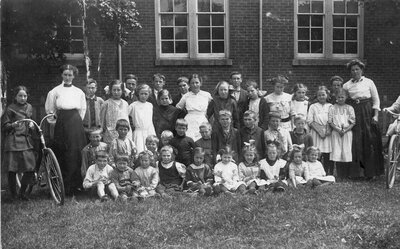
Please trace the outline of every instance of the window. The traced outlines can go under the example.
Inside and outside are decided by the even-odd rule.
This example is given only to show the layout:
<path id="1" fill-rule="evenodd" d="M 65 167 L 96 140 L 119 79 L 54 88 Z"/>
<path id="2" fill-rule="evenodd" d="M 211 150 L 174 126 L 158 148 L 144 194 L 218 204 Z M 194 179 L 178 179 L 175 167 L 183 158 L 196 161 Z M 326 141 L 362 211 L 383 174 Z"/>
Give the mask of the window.
<path id="1" fill-rule="evenodd" d="M 76 14 L 72 14 L 67 17 L 67 23 L 65 27 L 69 41 L 69 46 L 64 52 L 68 58 L 69 57 L 76 55 L 77 53 L 79 57 L 84 52 L 83 49 L 83 43 L 84 45 L 83 36 L 83 26 L 82 17 Z"/>
<path id="2" fill-rule="evenodd" d="M 295 0 L 295 57 L 298 59 L 345 59 L 362 57 L 363 51 L 362 43 L 363 39 L 363 25 L 362 7 L 357 0 Z"/>
<path id="3" fill-rule="evenodd" d="M 157 58 L 194 59 L 210 59 L 227 58 L 228 54 L 227 0 L 156 0 L 156 32 L 157 54 Z"/>

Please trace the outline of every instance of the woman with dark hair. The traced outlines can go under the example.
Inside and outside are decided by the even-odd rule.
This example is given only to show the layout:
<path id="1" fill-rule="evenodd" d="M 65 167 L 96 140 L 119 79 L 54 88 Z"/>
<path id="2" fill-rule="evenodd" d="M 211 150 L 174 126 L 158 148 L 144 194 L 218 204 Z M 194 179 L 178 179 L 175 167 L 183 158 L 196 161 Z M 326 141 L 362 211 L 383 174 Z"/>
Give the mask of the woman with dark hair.
<path id="1" fill-rule="evenodd" d="M 347 69 L 350 71 L 352 79 L 345 83 L 343 87 L 349 94 L 348 102 L 354 108 L 356 119 L 355 125 L 353 129 L 353 144 L 352 148 L 353 156 L 353 164 L 349 172 L 351 177 L 356 177 L 361 176 L 362 170 L 363 167 L 363 174 L 367 180 L 369 180 L 384 173 L 383 157 L 382 152 L 382 139 L 378 124 L 378 115 L 380 108 L 380 101 L 377 89 L 374 83 L 371 79 L 364 77 L 363 73 L 365 66 L 360 60 L 352 60 L 347 65 Z"/>
<path id="2" fill-rule="evenodd" d="M 188 129 L 186 135 L 196 141 L 201 138 L 200 134 L 199 129 L 200 124 L 208 121 L 206 116 L 207 108 L 209 103 L 212 99 L 211 94 L 200 89 L 202 84 L 202 78 L 197 74 L 192 74 L 189 79 L 190 91 L 183 96 L 176 106 L 177 108 L 186 110 L 188 114 L 185 117 L 185 119 L 188 123 Z"/>
<path id="3" fill-rule="evenodd" d="M 54 88 L 48 93 L 45 105 L 46 114 L 53 113 L 57 116 L 54 132 L 54 151 L 59 162 L 63 176 L 65 189 L 67 195 L 71 195 L 82 187 L 82 180 L 80 171 L 81 163 L 81 151 L 86 144 L 86 139 L 82 120 L 84 118 L 86 110 L 86 101 L 84 92 L 80 89 L 72 85 L 72 81 L 78 73 L 78 68 L 68 64 L 61 67 L 61 74 L 63 82 Z"/>

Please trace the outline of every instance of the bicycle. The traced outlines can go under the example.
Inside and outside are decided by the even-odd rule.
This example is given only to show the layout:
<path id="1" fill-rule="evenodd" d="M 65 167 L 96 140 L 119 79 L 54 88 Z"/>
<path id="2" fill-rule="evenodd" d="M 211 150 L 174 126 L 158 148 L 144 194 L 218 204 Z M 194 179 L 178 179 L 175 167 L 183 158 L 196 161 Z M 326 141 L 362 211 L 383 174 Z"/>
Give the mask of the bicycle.
<path id="1" fill-rule="evenodd" d="M 65 192 L 62 174 L 59 165 L 58 161 L 54 153 L 50 148 L 46 147 L 45 139 L 43 134 L 42 127 L 43 122 L 48 118 L 54 116 L 54 114 L 48 114 L 40 121 L 39 126 L 33 119 L 22 119 L 15 122 L 15 123 L 30 122 L 34 125 L 38 132 L 39 133 L 41 149 L 40 148 L 39 155 L 40 163 L 36 170 L 35 174 L 37 179 L 33 185 L 31 185 L 27 188 L 27 192 L 30 193 L 35 185 L 39 185 L 39 184 L 43 178 L 43 172 L 47 181 L 49 187 L 51 196 L 58 205 L 63 205 L 65 200 Z M 17 183 L 19 186 L 20 179 L 23 174 L 17 174 Z"/>
<path id="2" fill-rule="evenodd" d="M 388 152 L 385 164 L 385 173 L 386 187 L 390 190 L 393 186 L 395 181 L 396 175 L 396 171 L 399 170 L 398 165 L 399 165 L 400 151 L 400 114 L 396 113 L 393 112 L 387 109 L 384 110 L 386 111 L 392 115 L 396 120 L 395 132 L 396 133 L 391 136 L 388 149 Z"/>

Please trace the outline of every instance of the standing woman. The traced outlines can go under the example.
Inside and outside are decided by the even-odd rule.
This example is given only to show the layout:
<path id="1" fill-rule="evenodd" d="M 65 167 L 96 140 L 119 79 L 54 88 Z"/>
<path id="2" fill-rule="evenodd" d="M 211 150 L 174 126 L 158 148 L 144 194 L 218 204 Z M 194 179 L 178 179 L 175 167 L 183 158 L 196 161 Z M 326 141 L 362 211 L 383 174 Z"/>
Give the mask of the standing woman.
<path id="1" fill-rule="evenodd" d="M 380 101 L 377 89 L 373 81 L 370 79 L 363 76 L 363 72 L 365 67 L 364 63 L 356 59 L 351 61 L 347 65 L 347 69 L 350 71 L 352 79 L 345 83 L 343 87 L 349 94 L 349 104 L 353 106 L 355 112 L 356 120 L 353 130 L 353 144 L 352 148 L 353 156 L 353 164 L 349 172 L 351 177 L 356 177 L 361 176 L 362 167 L 364 170 L 364 175 L 367 180 L 369 180 L 384 173 L 383 157 L 382 152 L 382 140 L 378 124 L 378 113 L 380 109 Z"/>
<path id="2" fill-rule="evenodd" d="M 208 122 L 206 115 L 208 105 L 212 98 L 210 93 L 200 90 L 202 83 L 202 78 L 197 74 L 192 74 L 189 79 L 190 91 L 183 96 L 176 106 L 181 109 L 186 109 L 187 113 L 188 113 L 185 117 L 185 119 L 188 123 L 188 129 L 186 135 L 196 141 L 201 138 L 200 134 L 199 129 L 200 124 L 204 122 Z"/>
<path id="3" fill-rule="evenodd" d="M 80 171 L 81 161 L 81 151 L 86 144 L 86 140 L 82 121 L 86 111 L 86 103 L 84 91 L 72 85 L 72 81 L 78 73 L 78 68 L 68 64 L 61 67 L 63 82 L 54 88 L 48 93 L 45 105 L 46 114 L 55 113 L 57 118 L 54 133 L 54 151 L 59 162 L 63 177 L 66 194 L 71 195 L 82 187 L 82 180 Z"/>

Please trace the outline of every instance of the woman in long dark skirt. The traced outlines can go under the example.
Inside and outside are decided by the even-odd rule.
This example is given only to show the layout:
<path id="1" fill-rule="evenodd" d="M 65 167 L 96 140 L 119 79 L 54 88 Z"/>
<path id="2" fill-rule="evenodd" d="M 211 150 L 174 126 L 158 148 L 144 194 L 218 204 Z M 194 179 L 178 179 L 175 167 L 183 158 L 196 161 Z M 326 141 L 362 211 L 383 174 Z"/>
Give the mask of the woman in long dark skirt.
<path id="1" fill-rule="evenodd" d="M 364 77 L 363 73 L 365 66 L 360 60 L 352 60 L 346 65 L 351 74 L 352 78 L 342 86 L 349 94 L 349 104 L 352 105 L 355 111 L 356 119 L 356 123 L 353 129 L 353 144 L 352 148 L 353 156 L 353 163 L 348 172 L 350 177 L 356 177 L 363 176 L 368 180 L 369 180 L 384 173 L 384 169 L 382 149 L 382 139 L 379 127 L 378 126 L 378 115 L 380 108 L 380 101 L 377 89 L 374 83 L 371 79 Z"/>
<path id="2" fill-rule="evenodd" d="M 82 180 L 80 171 L 81 163 L 81 151 L 86 144 L 86 140 L 82 121 L 86 111 L 86 103 L 84 91 L 72 85 L 72 81 L 78 72 L 77 68 L 71 65 L 64 65 L 61 69 L 63 82 L 54 88 L 48 93 L 45 105 L 46 113 L 55 113 L 57 118 L 54 131 L 54 141 L 53 148 L 60 165 L 64 181 L 65 190 L 67 195 L 72 195 L 78 191 L 82 186 Z"/>

